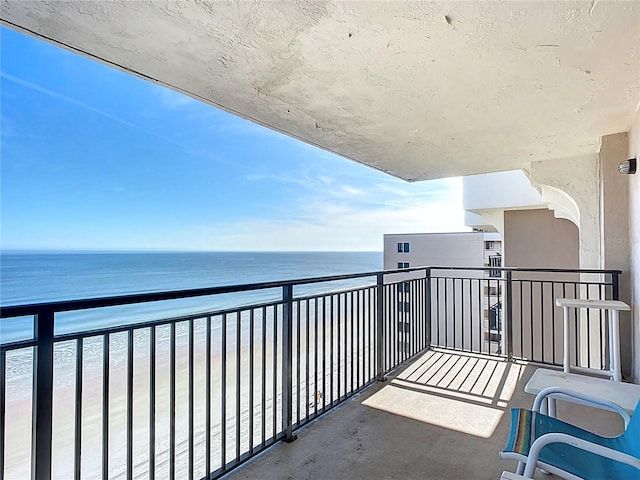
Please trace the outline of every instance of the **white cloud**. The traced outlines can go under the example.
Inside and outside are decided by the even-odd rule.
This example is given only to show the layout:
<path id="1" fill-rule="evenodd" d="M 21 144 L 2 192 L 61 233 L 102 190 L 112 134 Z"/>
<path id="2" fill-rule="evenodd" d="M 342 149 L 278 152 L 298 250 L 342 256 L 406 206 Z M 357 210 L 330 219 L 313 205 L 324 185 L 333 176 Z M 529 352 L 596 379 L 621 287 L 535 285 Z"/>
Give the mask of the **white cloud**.
<path id="1" fill-rule="evenodd" d="M 147 135 L 152 136 L 164 142 L 171 143 L 178 146 L 183 147 L 180 143 L 176 142 L 171 139 L 139 126 L 125 119 L 101 109 L 99 109 L 91 105 L 61 94 L 28 81 L 0 71 L 0 78 L 4 79 L 50 97 L 76 106 L 94 113 L 110 120 L 121 124 L 129 128 L 134 129 Z"/>
<path id="2" fill-rule="evenodd" d="M 410 196 L 412 194 L 408 190 L 380 183 L 375 185 L 377 186 L 376 187 L 381 190 L 392 194 L 404 197 Z"/>
<path id="3" fill-rule="evenodd" d="M 103 228 L 97 223 L 94 228 L 65 233 L 61 238 L 49 237 L 46 245 L 28 245 L 32 248 L 85 248 L 90 245 L 94 248 L 112 248 L 116 245 L 127 249 L 174 250 L 287 251 L 378 251 L 382 249 L 383 235 L 387 233 L 413 233 L 459 231 L 468 230 L 464 225 L 464 215 L 461 195 L 453 189 L 454 194 L 434 202 L 428 198 L 414 199 L 410 202 L 365 203 L 312 195 L 302 197 L 298 205 L 289 205 L 282 219 L 268 219 L 258 212 L 255 217 L 248 217 L 212 224 L 193 225 L 169 222 L 161 229 L 156 229 L 153 236 L 149 237 L 147 226 L 142 223 L 126 229 Z M 75 238 L 79 245 L 69 245 L 69 238 Z"/>
<path id="4" fill-rule="evenodd" d="M 353 187 L 349 185 L 342 185 L 342 191 L 348 194 L 353 196 L 356 195 L 361 195 L 364 193 L 363 190 Z"/>
<path id="5" fill-rule="evenodd" d="M 201 103 L 196 100 L 182 93 L 177 92 L 165 87 L 159 87 L 158 89 L 160 100 L 163 106 L 169 109 L 180 109 L 186 106 Z"/>
<path id="6" fill-rule="evenodd" d="M 318 180 L 319 180 L 326 185 L 331 185 L 335 180 L 334 178 L 327 175 L 318 175 Z"/>
<path id="7" fill-rule="evenodd" d="M 255 180 L 278 181 L 302 186 L 304 194 L 295 205 L 285 201 L 279 219 L 247 218 L 212 228 L 202 226 L 199 230 L 202 240 L 195 248 L 221 250 L 252 250 L 258 248 L 262 250 L 380 250 L 382 246 L 382 236 L 386 233 L 406 233 L 460 231 L 469 230 L 464 224 L 464 212 L 462 206 L 462 183 L 460 178 L 410 184 L 397 180 L 376 183 L 360 182 L 356 186 L 351 183 L 358 179 L 341 176 L 274 174 L 262 175 L 257 174 L 252 176 Z"/>
<path id="8" fill-rule="evenodd" d="M 457 231 L 468 230 L 464 225 L 464 216 L 459 199 L 453 199 L 446 202 L 434 202 L 413 206 L 379 206 L 365 210 L 345 204 L 328 203 L 307 205 L 300 214 L 285 220 L 272 220 L 257 218 L 248 218 L 216 225 L 198 226 L 190 231 L 184 230 L 170 240 L 176 244 L 155 245 L 154 248 L 185 248 L 204 250 L 259 250 L 270 251 L 289 250 L 312 251 L 381 251 L 384 233 L 404 233 Z"/>
<path id="9" fill-rule="evenodd" d="M 32 90 L 64 102 L 70 103 L 122 124 L 135 128 L 135 125 L 128 121 L 87 104 L 48 89 L 28 81 L 0 71 L 0 77 L 11 82 L 28 88 Z"/>

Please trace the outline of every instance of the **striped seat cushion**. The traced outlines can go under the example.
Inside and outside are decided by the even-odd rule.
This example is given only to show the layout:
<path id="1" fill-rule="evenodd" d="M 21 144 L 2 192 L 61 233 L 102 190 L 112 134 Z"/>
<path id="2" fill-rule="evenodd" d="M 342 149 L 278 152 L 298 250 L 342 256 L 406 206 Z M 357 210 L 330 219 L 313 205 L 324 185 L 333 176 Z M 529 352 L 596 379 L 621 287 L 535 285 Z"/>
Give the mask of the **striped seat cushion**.
<path id="1" fill-rule="evenodd" d="M 531 445 L 535 440 L 534 430 L 532 427 L 536 413 L 532 411 L 524 409 L 511 409 L 511 427 L 508 441 L 504 451 L 520 454 L 527 456 Z"/>

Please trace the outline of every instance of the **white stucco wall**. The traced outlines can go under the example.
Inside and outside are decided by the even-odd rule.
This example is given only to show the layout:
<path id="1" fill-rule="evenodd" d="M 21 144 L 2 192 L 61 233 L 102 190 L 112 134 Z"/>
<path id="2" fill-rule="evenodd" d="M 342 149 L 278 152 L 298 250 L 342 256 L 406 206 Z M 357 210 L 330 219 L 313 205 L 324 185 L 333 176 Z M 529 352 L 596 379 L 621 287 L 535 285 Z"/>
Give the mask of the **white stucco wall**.
<path id="1" fill-rule="evenodd" d="M 467 176 L 463 177 L 463 205 L 465 210 L 508 209 L 520 209 L 534 206 L 539 208 L 542 204 L 542 198 L 540 194 L 531 184 L 526 174 L 521 170 L 506 171 L 488 174 Z"/>
<path id="2" fill-rule="evenodd" d="M 562 308 L 551 306 L 549 299 L 561 296 L 572 296 L 571 287 L 563 292 L 562 288 L 552 287 L 551 281 L 561 281 L 574 282 L 580 279 L 576 274 L 523 273 L 515 272 L 513 285 L 514 339 L 514 352 L 516 356 L 529 359 L 541 354 L 544 361 L 557 362 L 563 357 L 562 333 Z M 533 210 L 506 211 L 504 221 L 504 265 L 508 267 L 535 268 L 564 268 L 575 269 L 579 267 L 579 235 L 577 226 L 568 220 L 553 217 L 553 212 L 546 209 Z M 523 278 L 548 282 L 534 286 L 518 280 Z M 571 342 L 571 351 L 573 356 L 576 347 L 572 337 Z"/>
<path id="3" fill-rule="evenodd" d="M 601 233 L 600 190 L 599 155 L 587 155 L 587 156 L 567 158 L 543 162 L 537 161 L 530 164 L 530 172 L 532 183 L 542 188 L 549 187 L 557 189 L 567 194 L 578 208 L 580 240 L 580 267 L 585 269 L 594 268 L 601 268 Z"/>
<path id="4" fill-rule="evenodd" d="M 632 341 L 633 359 L 633 378 L 635 383 L 640 383 L 640 173 L 629 176 L 629 228 L 631 259 L 631 292 L 633 335 Z M 640 158 L 640 110 L 636 112 L 634 123 L 628 135 L 629 141 L 629 158 Z"/>

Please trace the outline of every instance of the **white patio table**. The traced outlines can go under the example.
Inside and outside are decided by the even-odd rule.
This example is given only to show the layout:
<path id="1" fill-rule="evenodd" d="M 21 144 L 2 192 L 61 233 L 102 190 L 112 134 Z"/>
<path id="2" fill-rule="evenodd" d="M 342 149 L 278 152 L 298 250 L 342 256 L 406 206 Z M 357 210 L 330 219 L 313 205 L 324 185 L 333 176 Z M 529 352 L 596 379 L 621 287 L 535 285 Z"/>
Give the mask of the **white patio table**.
<path id="1" fill-rule="evenodd" d="M 622 380 L 620 365 L 619 317 L 618 311 L 629 311 L 630 307 L 625 302 L 614 300 L 597 300 L 562 298 L 556 298 L 556 305 L 563 308 L 563 368 L 565 373 L 570 373 L 572 369 L 579 372 L 597 375 L 604 375 L 610 377 L 618 383 Z M 569 312 L 569 308 L 577 308 L 598 309 L 608 311 L 609 338 L 609 356 L 610 363 L 608 372 L 601 370 L 590 368 L 571 366 L 570 361 L 570 335 Z"/>

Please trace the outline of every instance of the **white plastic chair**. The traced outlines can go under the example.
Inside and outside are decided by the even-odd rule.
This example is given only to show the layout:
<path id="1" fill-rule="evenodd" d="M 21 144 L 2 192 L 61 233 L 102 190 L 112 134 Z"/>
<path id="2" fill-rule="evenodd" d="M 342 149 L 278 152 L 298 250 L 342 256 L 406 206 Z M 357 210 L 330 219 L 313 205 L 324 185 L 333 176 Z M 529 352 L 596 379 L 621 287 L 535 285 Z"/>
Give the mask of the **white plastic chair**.
<path id="1" fill-rule="evenodd" d="M 631 418 L 621 407 L 611 402 L 560 389 L 550 388 L 539 393 L 534 404 L 534 411 L 523 409 L 512 409 L 510 437 L 500 457 L 519 461 L 517 474 L 532 478 L 536 467 L 570 480 L 594 479 L 640 479 L 640 402 Z M 625 432 L 617 437 L 610 438 L 600 436 L 555 418 L 539 413 L 544 401 L 555 398 L 580 403 L 615 412 L 621 415 L 625 423 Z"/>

